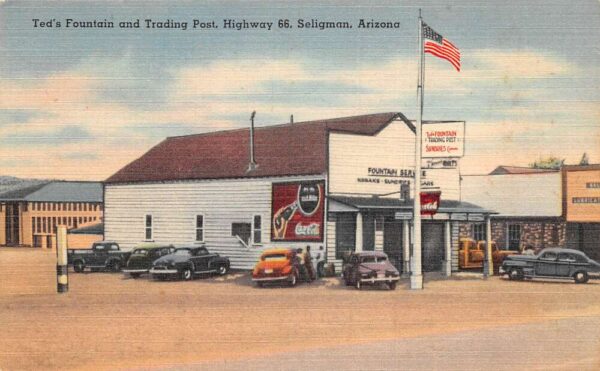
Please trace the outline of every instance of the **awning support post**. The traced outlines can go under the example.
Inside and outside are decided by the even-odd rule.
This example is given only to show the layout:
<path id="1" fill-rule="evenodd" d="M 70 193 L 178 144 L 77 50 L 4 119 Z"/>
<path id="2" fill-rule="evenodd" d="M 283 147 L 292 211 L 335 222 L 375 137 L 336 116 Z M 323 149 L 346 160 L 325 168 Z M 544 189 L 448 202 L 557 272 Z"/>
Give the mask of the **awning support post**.
<path id="1" fill-rule="evenodd" d="M 362 213 L 358 212 L 356 216 L 356 227 L 355 248 L 355 252 L 359 252 L 363 251 L 363 220 Z"/>
<path id="2" fill-rule="evenodd" d="M 486 217 L 486 254 L 485 258 L 487 264 L 484 264 L 484 276 L 493 276 L 493 264 L 492 247 L 491 224 L 491 218 L 488 214 Z"/>
<path id="3" fill-rule="evenodd" d="M 403 236 L 402 242 L 403 250 L 403 270 L 402 274 L 407 277 L 410 273 L 410 224 L 408 220 L 403 220 L 402 226 L 403 226 L 402 236 Z"/>
<path id="4" fill-rule="evenodd" d="M 451 222 L 447 220 L 444 224 L 444 234 L 445 238 L 444 239 L 445 251 L 444 272 L 447 277 L 451 277 L 452 265 L 452 258 L 451 235 Z"/>

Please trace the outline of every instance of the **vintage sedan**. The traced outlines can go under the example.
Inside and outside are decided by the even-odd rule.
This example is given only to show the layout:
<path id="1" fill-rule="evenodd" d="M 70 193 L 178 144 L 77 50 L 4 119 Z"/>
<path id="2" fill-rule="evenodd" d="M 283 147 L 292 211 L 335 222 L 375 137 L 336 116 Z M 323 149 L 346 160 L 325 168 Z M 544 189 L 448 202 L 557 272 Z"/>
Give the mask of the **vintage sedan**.
<path id="1" fill-rule="evenodd" d="M 262 254 L 252 273 L 252 279 L 260 288 L 266 283 L 287 283 L 291 286 L 295 286 L 298 281 L 300 269 L 300 261 L 295 250 L 291 249 L 283 249 L 273 249 L 265 250 Z"/>
<path id="2" fill-rule="evenodd" d="M 352 253 L 348 259 L 348 263 L 344 265 L 342 275 L 343 280 L 347 286 L 354 286 L 360 290 L 365 285 L 369 285 L 386 284 L 391 290 L 395 289 L 400 276 L 398 270 L 390 263 L 386 254 L 382 252 L 374 251 L 364 251 L 366 252 Z"/>
<path id="3" fill-rule="evenodd" d="M 127 261 L 126 266 L 122 270 L 123 273 L 128 274 L 133 278 L 137 278 L 142 274 L 148 273 L 154 261 L 163 256 L 173 253 L 176 248 L 172 245 L 142 245 L 135 248 Z"/>
<path id="4" fill-rule="evenodd" d="M 545 248 L 536 255 L 515 255 L 506 257 L 500 269 L 500 274 L 507 274 L 510 280 L 522 280 L 528 278 L 572 279 L 577 283 L 585 283 L 589 280 L 590 274 L 594 275 L 600 272 L 600 264 L 588 258 L 583 252 L 571 249 L 555 248 Z"/>
<path id="5" fill-rule="evenodd" d="M 206 274 L 212 274 L 225 275 L 229 270 L 230 266 L 230 262 L 228 258 L 215 253 L 211 253 L 204 247 L 182 247 L 176 249 L 174 253 L 162 257 L 154 261 L 150 270 L 152 277 L 161 280 L 178 277 L 184 280 L 192 280 L 195 275 Z"/>

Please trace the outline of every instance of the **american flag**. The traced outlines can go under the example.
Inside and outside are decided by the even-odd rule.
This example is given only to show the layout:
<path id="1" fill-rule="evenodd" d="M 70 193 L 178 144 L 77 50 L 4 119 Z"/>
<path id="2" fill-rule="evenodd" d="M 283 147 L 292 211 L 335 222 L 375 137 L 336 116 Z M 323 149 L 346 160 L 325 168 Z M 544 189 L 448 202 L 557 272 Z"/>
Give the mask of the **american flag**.
<path id="1" fill-rule="evenodd" d="M 424 52 L 428 53 L 448 61 L 454 66 L 457 71 L 460 71 L 460 51 L 453 44 L 431 28 L 427 24 L 423 23 L 422 35 L 425 41 L 424 46 Z"/>

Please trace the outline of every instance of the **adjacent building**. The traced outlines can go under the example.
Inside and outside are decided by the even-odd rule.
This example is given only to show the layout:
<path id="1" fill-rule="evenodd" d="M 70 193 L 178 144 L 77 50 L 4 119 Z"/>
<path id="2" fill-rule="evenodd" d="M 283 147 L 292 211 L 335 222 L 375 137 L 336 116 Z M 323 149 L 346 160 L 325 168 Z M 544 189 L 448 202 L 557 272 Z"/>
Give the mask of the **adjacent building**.
<path id="1" fill-rule="evenodd" d="M 462 199 L 494 210 L 499 214 L 492 216 L 492 239 L 496 241 L 501 248 L 510 250 L 539 249 L 549 247 L 567 247 L 582 250 L 593 259 L 600 260 L 600 165 L 588 165 L 576 166 L 566 165 L 560 170 L 551 170 L 501 166 L 486 175 L 463 176 L 461 185 Z M 484 229 L 481 223 L 466 223 L 460 226 L 460 236 L 483 240 Z"/>
<path id="2" fill-rule="evenodd" d="M 498 214 L 493 216 L 492 225 L 492 238 L 500 248 L 508 250 L 521 251 L 528 248 L 535 249 L 564 246 L 566 238 L 562 207 L 561 173 L 557 171 L 538 171 L 534 169 L 502 166 L 487 175 L 462 176 L 462 199 L 495 210 Z M 482 241 L 484 234 L 484 226 L 480 223 L 466 223 L 461 226 L 460 236 Z"/>
<path id="3" fill-rule="evenodd" d="M 85 182 L 52 181 L 0 194 L 0 246 L 17 246 L 50 248 L 56 245 L 56 226 L 63 225 L 73 229 L 85 224 L 102 221 L 103 211 L 103 190 L 101 182 Z"/>
<path id="4" fill-rule="evenodd" d="M 105 238 L 118 241 L 126 249 L 147 241 L 180 245 L 205 244 L 212 250 L 228 256 L 235 268 L 251 268 L 266 247 L 311 247 L 313 251 L 320 251 L 339 268 L 345 255 L 356 250 L 384 250 L 402 271 L 407 272 L 409 254 L 414 174 L 415 126 L 401 113 L 378 114 L 294 123 L 250 129 L 243 129 L 167 138 L 105 181 Z M 490 210 L 460 200 L 459 158 L 431 162 L 431 168 L 423 169 L 422 188 L 430 192 L 442 192 L 437 214 L 423 219 L 423 259 L 425 271 L 449 271 L 458 269 L 459 223 L 472 220 L 483 221 L 490 215 Z"/>
<path id="5" fill-rule="evenodd" d="M 568 247 L 581 250 L 594 259 L 600 262 L 600 163 L 595 165 L 575 166 L 565 166 L 562 168 L 563 204 L 563 217 L 566 224 L 566 242 Z"/>

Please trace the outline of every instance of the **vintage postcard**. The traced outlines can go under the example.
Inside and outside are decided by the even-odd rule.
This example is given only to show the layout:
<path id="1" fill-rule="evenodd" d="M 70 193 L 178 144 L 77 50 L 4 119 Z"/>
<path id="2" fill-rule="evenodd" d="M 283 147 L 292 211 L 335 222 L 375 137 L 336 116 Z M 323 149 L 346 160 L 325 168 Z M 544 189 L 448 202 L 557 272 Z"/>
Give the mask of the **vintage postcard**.
<path id="1" fill-rule="evenodd" d="M 439 0 L 305 1 L 35 1 L 0 0 L 0 370 L 600 370 L 600 2 Z"/>

